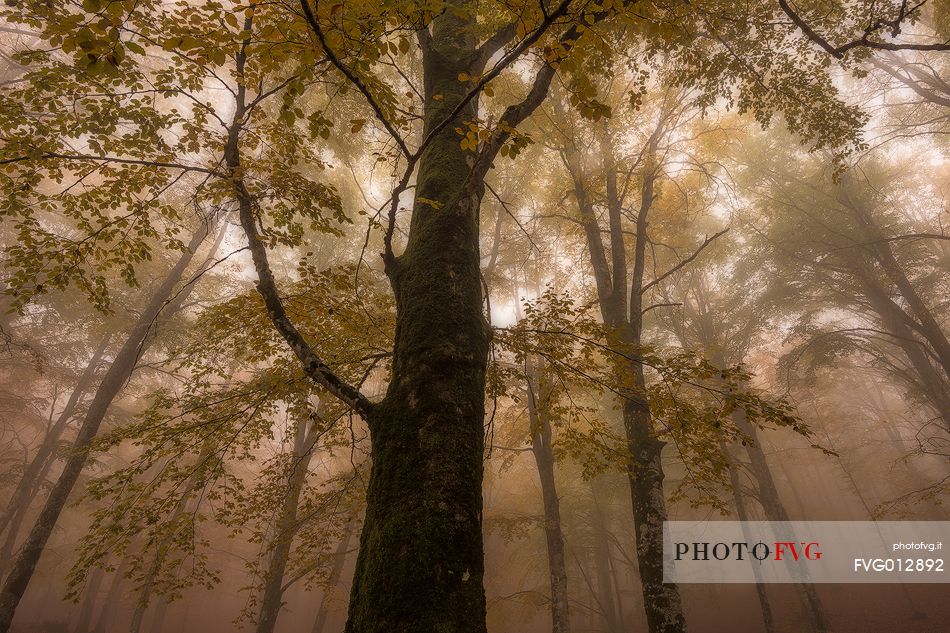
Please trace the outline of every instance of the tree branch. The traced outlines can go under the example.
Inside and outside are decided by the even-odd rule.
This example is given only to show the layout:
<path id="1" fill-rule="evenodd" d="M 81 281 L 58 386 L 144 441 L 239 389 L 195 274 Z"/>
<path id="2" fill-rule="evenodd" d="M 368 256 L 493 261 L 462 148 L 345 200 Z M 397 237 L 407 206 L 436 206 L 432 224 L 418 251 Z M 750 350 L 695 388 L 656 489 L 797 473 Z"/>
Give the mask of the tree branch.
<path id="1" fill-rule="evenodd" d="M 679 302 L 671 302 L 665 303 L 653 304 L 649 306 L 641 311 L 641 316 L 645 314 L 654 309 L 665 307 L 673 307 L 682 306 L 683 304 Z"/>
<path id="2" fill-rule="evenodd" d="M 254 210 L 255 200 L 246 187 L 242 174 L 239 140 L 248 106 L 245 100 L 244 66 L 246 61 L 246 47 L 249 40 L 245 40 L 235 58 L 239 85 L 235 98 L 235 109 L 224 150 L 225 162 L 228 168 L 235 198 L 238 203 L 240 223 L 246 236 L 253 263 L 258 276 L 257 289 L 264 301 L 266 311 L 275 328 L 301 362 L 305 373 L 316 383 L 367 419 L 374 406 L 364 394 L 338 377 L 309 344 L 287 315 L 268 259 L 266 248 L 259 237 Z M 245 18 L 244 30 L 250 33 L 252 16 Z"/>
<path id="3" fill-rule="evenodd" d="M 645 292 L 651 288 L 657 285 L 665 279 L 674 274 L 697 258 L 702 251 L 716 239 L 729 231 L 729 226 L 710 237 L 707 237 L 701 245 L 688 257 L 680 262 L 664 273 L 655 278 L 654 280 L 644 285 L 641 292 Z"/>
<path id="4" fill-rule="evenodd" d="M 495 64 L 490 71 L 484 74 L 470 91 L 462 98 L 449 115 L 444 118 L 440 123 L 433 127 L 423 139 L 415 153 L 417 155 L 421 154 L 431 141 L 457 117 L 465 108 L 483 89 L 487 84 L 495 78 L 506 68 L 519 59 L 523 52 L 536 42 L 558 18 L 565 14 L 572 0 L 563 0 L 554 10 L 547 14 L 541 24 Z M 580 35 L 574 26 L 567 32 L 576 33 L 575 38 Z M 550 64 L 545 64 L 545 68 L 550 68 L 552 78 L 554 69 Z M 547 86 L 545 86 L 541 99 L 546 95 Z M 537 105 L 531 108 L 533 112 Z M 539 83 L 536 77 L 535 84 Z M 549 77 L 546 84 L 550 83 Z"/>
<path id="5" fill-rule="evenodd" d="M 308 23 L 330 61 L 359 91 L 367 101 L 378 119 L 397 144 L 404 155 L 408 158 L 411 154 L 403 139 L 386 116 L 381 106 L 360 77 L 347 67 L 327 44 L 323 31 L 314 13 L 309 4 L 309 0 L 299 0 Z M 319 0 L 314 0 L 314 8 L 319 7 Z"/>
<path id="6" fill-rule="evenodd" d="M 815 31 L 802 16 L 792 9 L 787 0 L 777 0 L 783 11 L 802 32 L 806 36 L 835 58 L 842 59 L 849 50 L 860 47 L 882 50 L 895 51 L 907 50 L 926 51 L 950 51 L 950 43 L 930 44 L 918 44 L 908 43 L 900 44 L 871 40 L 872 36 L 885 28 L 889 28 L 893 36 L 897 36 L 905 19 L 914 14 L 927 0 L 922 1 L 908 9 L 906 0 L 902 4 L 898 16 L 893 20 L 876 20 L 868 25 L 860 38 L 848 42 L 839 46 L 835 46 Z"/>
<path id="7" fill-rule="evenodd" d="M 243 181 L 235 180 L 235 186 L 239 200 L 239 212 L 241 225 L 247 238 L 253 261 L 259 280 L 256 288 L 263 298 L 268 316 L 277 330 L 303 365 L 305 373 L 315 382 L 325 388 L 333 395 L 365 417 L 371 413 L 374 406 L 359 390 L 340 379 L 314 351 L 300 332 L 293 324 L 287 315 L 268 261 L 266 250 L 258 235 L 250 194 L 244 186 Z"/>
<path id="8" fill-rule="evenodd" d="M 87 161 L 112 162 L 122 164 L 140 165 L 164 168 L 177 169 L 184 171 L 193 171 L 223 177 L 220 172 L 205 167 L 184 165 L 177 163 L 113 157 L 78 154 L 71 155 L 49 152 L 34 156 L 22 156 L 0 160 L 0 165 L 36 160 L 62 159 L 64 160 Z"/>
<path id="9" fill-rule="evenodd" d="M 517 21 L 512 21 L 497 31 L 479 46 L 477 53 L 481 64 L 485 65 L 494 54 L 514 38 L 517 31 Z"/>

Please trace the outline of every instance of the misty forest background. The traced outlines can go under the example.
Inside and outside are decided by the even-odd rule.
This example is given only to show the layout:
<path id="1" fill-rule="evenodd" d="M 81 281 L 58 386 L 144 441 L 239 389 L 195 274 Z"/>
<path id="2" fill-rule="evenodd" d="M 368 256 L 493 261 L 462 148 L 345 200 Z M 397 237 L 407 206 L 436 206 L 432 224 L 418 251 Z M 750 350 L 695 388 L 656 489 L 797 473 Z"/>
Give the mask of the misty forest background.
<path id="1" fill-rule="evenodd" d="M 0 210 L 4 291 L 0 299 L 0 631 L 81 633 L 414 631 L 492 632 L 946 631 L 950 606 L 940 585 L 663 585 L 659 529 L 664 519 L 947 520 L 950 434 L 950 2 L 883 0 L 406 0 L 337 2 L 153 0 L 7 0 L 0 10 Z"/>

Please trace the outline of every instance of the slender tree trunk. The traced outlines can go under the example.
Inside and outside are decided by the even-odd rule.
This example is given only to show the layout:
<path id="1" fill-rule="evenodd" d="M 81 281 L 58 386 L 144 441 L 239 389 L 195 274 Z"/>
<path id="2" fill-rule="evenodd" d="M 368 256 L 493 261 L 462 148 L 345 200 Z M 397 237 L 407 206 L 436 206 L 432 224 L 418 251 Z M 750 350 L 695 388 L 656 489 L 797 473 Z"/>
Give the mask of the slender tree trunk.
<path id="1" fill-rule="evenodd" d="M 164 627 L 164 623 L 170 603 L 163 599 L 157 604 L 157 605 L 154 611 L 150 628 L 151 633 L 161 633 Z"/>
<path id="2" fill-rule="evenodd" d="M 13 554 L 20 529 L 30 510 L 30 503 L 21 503 L 16 508 L 11 521 L 7 527 L 7 533 L 0 551 L 0 578 L 4 577 L 8 569 L 8 565 L 12 563 Z M 53 465 L 56 461 L 56 454 L 47 454 L 44 464 L 35 478 L 27 495 L 27 499 L 31 500 L 36 498 L 39 494 Z"/>
<path id="3" fill-rule="evenodd" d="M 733 460 L 724 442 L 720 439 L 720 448 L 729 460 L 729 477 L 738 520 L 743 523 L 743 532 L 748 542 L 750 537 L 744 523 L 750 520 L 748 509 L 742 491 L 737 464 Z M 762 580 L 760 568 L 754 559 L 750 558 L 750 564 L 754 576 L 757 596 L 762 614 L 765 633 L 775 633 L 776 630 L 772 611 L 765 586 Z"/>
<path id="4" fill-rule="evenodd" d="M 617 563 L 616 559 L 611 552 L 610 541 L 615 541 L 615 538 L 609 530 L 604 533 L 609 539 L 606 550 L 608 566 L 613 587 L 616 607 L 617 619 L 620 631 L 626 631 L 627 626 L 625 612 L 625 602 L 622 594 L 620 582 L 617 573 Z"/>
<path id="5" fill-rule="evenodd" d="M 452 124 L 428 144 L 420 160 L 408 242 L 403 254 L 386 265 L 396 294 L 397 316 L 392 374 L 387 394 L 367 419 L 372 435 L 372 471 L 368 488 L 366 512 L 350 602 L 346 633 L 440 631 L 459 633 L 482 633 L 486 630 L 483 580 L 482 491 L 484 440 L 484 398 L 489 332 L 482 310 L 478 218 L 484 176 L 471 173 L 474 155 L 462 149 Z M 466 84 L 458 79 L 460 73 L 475 74 L 477 56 L 470 19 L 450 7 L 433 20 L 424 50 L 425 133 L 447 118 L 466 93 Z M 459 116 L 459 120 L 475 120 L 478 106 L 473 99 Z"/>
<path id="6" fill-rule="evenodd" d="M 5 520 L 9 515 L 9 521 L 6 525 L 7 530 L 0 552 L 0 578 L 5 576 L 12 559 L 20 529 L 30 510 L 31 502 L 38 496 L 57 457 L 56 448 L 59 440 L 76 410 L 76 406 L 83 393 L 88 389 L 104 352 L 112 335 L 110 334 L 103 338 L 90 363 L 86 368 L 59 417 L 20 479 L 8 509 L 4 516 Z"/>
<path id="7" fill-rule="evenodd" d="M 618 384 L 629 385 L 622 407 L 627 445 L 631 458 L 628 473 L 631 490 L 640 577 L 644 596 L 644 606 L 650 633 L 683 633 L 686 627 L 678 585 L 663 583 L 663 523 L 667 517 L 666 500 L 663 484 L 665 476 L 662 463 L 662 450 L 666 443 L 658 438 L 654 429 L 641 353 L 645 259 L 647 243 L 647 215 L 654 199 L 654 183 L 658 172 L 655 166 L 655 146 L 647 153 L 648 161 L 641 191 L 641 204 L 636 226 L 637 234 L 627 319 L 612 321 L 619 324 L 620 346 L 628 359 L 617 365 L 623 368 Z"/>
<path id="8" fill-rule="evenodd" d="M 293 540 L 298 528 L 298 510 L 301 492 L 305 484 L 312 455 L 312 443 L 316 435 L 316 424 L 301 422 L 298 427 L 291 456 L 291 467 L 288 477 L 288 485 L 274 527 L 274 536 L 268 568 L 265 577 L 265 585 L 255 633 L 272 633 L 274 629 L 281 607 L 284 590 L 283 581 Z"/>
<path id="9" fill-rule="evenodd" d="M 345 563 L 350 542 L 355 531 L 355 520 L 351 520 L 347 525 L 334 553 L 333 561 L 327 583 L 310 633 L 323 633 L 330 609 L 333 594 L 340 581 Z"/>
<path id="10" fill-rule="evenodd" d="M 129 564 L 129 558 L 123 558 L 114 571 L 110 585 L 102 604 L 95 626 L 91 629 L 91 633 L 105 633 L 107 626 L 118 610 L 123 582 L 125 579 L 125 574 Z M 77 633 L 88 633 L 85 631 L 77 631 Z"/>
<path id="11" fill-rule="evenodd" d="M 55 458 L 57 444 L 73 415 L 80 400 L 93 383 L 101 359 L 107 348 L 112 336 L 108 334 L 103 337 L 89 362 L 79 378 L 77 383 L 59 416 L 48 432 L 33 458 L 27 466 L 19 480 L 6 509 L 0 517 L 0 534 L 9 527 L 17 515 L 21 515 L 29 505 L 38 480 L 42 471 L 47 470 L 50 460 Z M 6 561 L 8 553 L 4 547 L 4 554 L 0 554 L 0 561 Z M 15 540 L 16 530 L 11 528 L 10 532 Z"/>
<path id="12" fill-rule="evenodd" d="M 546 411 L 548 404 L 546 382 L 540 371 L 530 364 L 530 357 L 527 364 L 528 408 L 531 427 L 531 444 L 541 486 L 551 594 L 552 633 L 568 633 L 570 629 L 568 583 L 564 550 L 564 542 L 561 525 L 560 506 L 557 494 L 554 469 L 555 459 L 552 444 L 552 430 Z"/>
<path id="13" fill-rule="evenodd" d="M 608 129 L 601 134 L 601 141 L 607 193 L 611 267 L 587 188 L 582 166 L 575 148 L 564 150 L 565 163 L 571 175 L 585 233 L 604 323 L 613 330 L 611 343 L 624 358 L 615 363 L 617 384 L 625 386 L 622 407 L 625 436 L 630 459 L 627 470 L 633 509 L 637 557 L 646 616 L 650 633 L 683 633 L 687 629 L 677 584 L 663 584 L 663 524 L 667 515 L 661 454 L 665 443 L 655 434 L 641 358 L 642 309 L 647 242 L 648 215 L 655 197 L 654 186 L 660 174 L 656 153 L 659 139 L 665 129 L 668 112 L 661 117 L 644 150 L 643 175 L 635 233 L 636 237 L 628 288 L 627 259 L 621 219 L 623 203 L 618 196 L 613 152 Z"/>
<path id="14" fill-rule="evenodd" d="M 98 596 L 104 577 L 105 573 L 102 568 L 97 567 L 93 572 L 85 591 L 76 625 L 74 629 L 75 633 L 89 633 L 89 627 L 91 623 L 94 609 L 98 600 Z"/>
<path id="15" fill-rule="evenodd" d="M 737 411 L 733 415 L 733 419 L 739 429 L 753 441 L 746 446 L 752 472 L 755 479 L 758 497 L 767 519 L 774 522 L 790 522 L 788 513 L 780 497 L 773 477 L 755 427 L 747 421 L 744 415 Z M 802 598 L 803 607 L 812 629 L 816 633 L 824 633 L 830 630 L 824 611 L 824 607 L 812 582 L 796 582 L 796 588 Z"/>
<path id="16" fill-rule="evenodd" d="M 111 404 L 132 373 L 140 354 L 152 339 L 148 335 L 167 304 L 173 300 L 173 291 L 180 282 L 197 249 L 208 234 L 209 226 L 205 223 L 195 232 L 189 245 L 151 298 L 101 382 L 84 418 L 63 471 L 53 488 L 25 543 L 0 591 L 0 633 L 8 633 L 16 608 L 24 594 L 47 542 L 88 458 L 88 450 Z M 179 293 L 173 302 L 180 307 L 188 290 Z M 166 319 L 172 311 L 164 314 Z"/>
<path id="17" fill-rule="evenodd" d="M 592 530 L 594 539 L 593 548 L 597 593 L 597 602 L 601 608 L 608 633 L 621 633 L 622 629 L 618 615 L 618 606 L 615 600 L 615 592 L 613 588 L 614 580 L 611 570 L 611 565 L 609 547 L 609 530 L 605 516 L 596 498 L 596 491 L 592 486 L 594 510 Z"/>

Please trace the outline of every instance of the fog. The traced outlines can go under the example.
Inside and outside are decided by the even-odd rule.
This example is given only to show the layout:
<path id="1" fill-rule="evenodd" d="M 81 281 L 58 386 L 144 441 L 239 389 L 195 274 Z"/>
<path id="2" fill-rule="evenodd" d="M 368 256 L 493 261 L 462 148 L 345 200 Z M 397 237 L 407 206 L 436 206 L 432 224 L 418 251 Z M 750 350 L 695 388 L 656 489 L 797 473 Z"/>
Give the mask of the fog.
<path id="1" fill-rule="evenodd" d="M 27 0 L 0 9 L 0 546 L 0 633 L 412 632 L 648 633 L 937 632 L 950 620 L 945 575 L 918 583 L 677 584 L 663 581 L 665 521 L 950 521 L 950 145 L 950 26 L 946 2 L 727 3 L 534 2 L 252 3 L 89 1 L 52 4 Z"/>

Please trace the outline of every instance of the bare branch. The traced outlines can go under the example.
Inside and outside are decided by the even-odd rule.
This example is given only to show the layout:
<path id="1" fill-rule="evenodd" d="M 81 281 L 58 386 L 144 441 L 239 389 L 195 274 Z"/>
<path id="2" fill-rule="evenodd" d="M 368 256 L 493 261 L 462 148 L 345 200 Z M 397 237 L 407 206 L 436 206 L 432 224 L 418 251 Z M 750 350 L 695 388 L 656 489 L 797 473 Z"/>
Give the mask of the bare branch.
<path id="1" fill-rule="evenodd" d="M 641 292 L 645 292 L 651 288 L 657 285 L 665 279 L 674 274 L 697 258 L 702 251 L 716 239 L 729 231 L 729 226 L 713 235 L 706 238 L 702 244 L 688 257 L 684 259 L 667 271 L 657 277 L 652 281 L 644 285 Z"/>
<path id="2" fill-rule="evenodd" d="M 946 107 L 950 107 L 950 98 L 944 96 L 924 87 L 922 83 L 910 77 L 903 75 L 900 71 L 901 69 L 895 68 L 886 63 L 876 60 L 871 60 L 873 65 L 885 72 L 928 102 Z"/>
<path id="3" fill-rule="evenodd" d="M 892 43 L 871 39 L 873 35 L 888 28 L 895 38 L 900 32 L 901 26 L 907 18 L 913 15 L 927 0 L 920 2 L 909 9 L 906 2 L 902 3 L 898 16 L 893 20 L 877 20 L 868 25 L 861 37 L 836 47 L 815 31 L 802 16 L 792 9 L 787 0 L 777 0 L 783 11 L 802 32 L 806 36 L 835 58 L 842 59 L 846 53 L 852 49 L 862 47 L 872 49 L 895 51 L 907 50 L 926 51 L 950 51 L 950 43 L 928 44 L 900 43 Z"/>
<path id="4" fill-rule="evenodd" d="M 654 304 L 649 306 L 641 311 L 641 316 L 645 314 L 654 309 L 665 307 L 678 307 L 684 305 L 679 302 L 670 302 L 668 303 L 664 303 Z"/>

